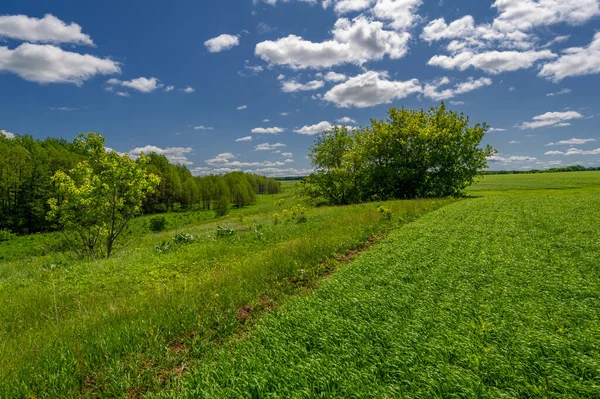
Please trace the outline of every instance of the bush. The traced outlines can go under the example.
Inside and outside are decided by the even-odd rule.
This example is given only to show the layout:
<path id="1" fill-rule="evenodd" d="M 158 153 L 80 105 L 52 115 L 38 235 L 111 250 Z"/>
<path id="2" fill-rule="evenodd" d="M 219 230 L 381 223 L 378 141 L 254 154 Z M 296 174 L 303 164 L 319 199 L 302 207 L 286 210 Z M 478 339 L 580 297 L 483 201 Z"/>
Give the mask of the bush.
<path id="1" fill-rule="evenodd" d="M 196 240 L 196 236 L 195 238 L 192 234 L 186 233 L 178 233 L 173 239 L 176 244 L 190 244 L 195 242 Z"/>
<path id="2" fill-rule="evenodd" d="M 169 241 L 163 241 L 162 243 L 155 246 L 155 250 L 160 254 L 162 254 L 168 252 L 172 247 L 172 243 Z"/>
<path id="3" fill-rule="evenodd" d="M 383 219 L 388 220 L 388 221 L 392 219 L 392 214 L 391 210 L 382 206 L 380 206 L 377 210 L 381 215 Z"/>
<path id="4" fill-rule="evenodd" d="M 5 229 L 0 229 L 0 242 L 10 241 L 12 239 L 16 237 L 16 235 L 10 231 Z"/>
<path id="5" fill-rule="evenodd" d="M 166 228 L 167 221 L 165 217 L 163 216 L 155 216 L 149 220 L 149 228 L 151 231 L 156 233 L 164 231 Z"/>
<path id="6" fill-rule="evenodd" d="M 229 237 L 234 236 L 236 232 L 237 231 L 228 226 L 224 226 L 218 225 L 216 233 L 216 237 L 221 238 L 225 237 Z"/>
<path id="7" fill-rule="evenodd" d="M 387 120 L 381 121 L 372 120 L 370 127 L 351 130 L 337 126 L 319 136 L 309 155 L 316 172 L 304 180 L 301 192 L 312 198 L 325 198 L 334 204 L 345 204 L 381 200 L 433 197 L 459 196 L 487 166 L 487 158 L 496 152 L 489 145 L 483 148 L 479 146 L 488 128 L 486 123 L 469 125 L 469 119 L 462 114 L 447 110 L 443 102 L 440 107 L 425 111 L 390 108 Z"/>

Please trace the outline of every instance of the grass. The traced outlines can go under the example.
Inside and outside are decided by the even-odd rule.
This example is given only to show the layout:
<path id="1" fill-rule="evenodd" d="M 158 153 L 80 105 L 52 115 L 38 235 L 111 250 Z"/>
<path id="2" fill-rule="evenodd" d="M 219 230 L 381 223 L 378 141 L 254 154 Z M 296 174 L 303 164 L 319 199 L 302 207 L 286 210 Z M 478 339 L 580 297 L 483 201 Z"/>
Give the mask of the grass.
<path id="1" fill-rule="evenodd" d="M 253 207 L 233 211 L 229 218 L 205 220 L 204 213 L 184 215 L 176 230 L 155 234 L 144 232 L 144 218 L 135 221 L 130 246 L 122 248 L 111 259 L 81 262 L 50 250 L 33 257 L 34 248 L 50 238 L 44 235 L 16 239 L 15 249 L 0 266 L 0 397 L 123 397 L 158 391 L 178 380 L 183 372 L 182 365 L 190 365 L 207 356 L 222 342 L 240 331 L 254 313 L 268 312 L 286 297 L 307 291 L 336 266 L 334 260 L 351 249 L 361 247 L 369 239 L 453 201 L 393 201 L 382 204 L 392 212 L 392 220 L 382 217 L 377 210 L 380 204 L 368 204 L 345 207 L 308 208 L 305 223 L 297 223 L 282 215 L 280 223 L 275 224 L 273 214 L 293 207 L 297 202 L 289 189 L 277 196 L 262 196 Z M 163 254 L 154 248 L 165 241 L 170 241 L 177 232 L 192 234 L 197 239 L 189 245 L 175 245 Z M 218 226 L 226 226 L 236 232 L 230 237 L 217 238 Z"/>
<path id="2" fill-rule="evenodd" d="M 535 194 L 514 191 L 530 191 L 530 176 L 486 179 L 472 191 L 491 191 L 493 195 L 458 202 L 426 215 L 411 224 L 403 226 L 382 243 L 329 278 L 311 296 L 292 299 L 282 308 L 261 320 L 251 331 L 217 348 L 162 397 L 193 398 L 420 398 L 493 398 L 534 397 L 600 398 L 600 223 L 599 174 L 564 174 L 535 177 Z"/>

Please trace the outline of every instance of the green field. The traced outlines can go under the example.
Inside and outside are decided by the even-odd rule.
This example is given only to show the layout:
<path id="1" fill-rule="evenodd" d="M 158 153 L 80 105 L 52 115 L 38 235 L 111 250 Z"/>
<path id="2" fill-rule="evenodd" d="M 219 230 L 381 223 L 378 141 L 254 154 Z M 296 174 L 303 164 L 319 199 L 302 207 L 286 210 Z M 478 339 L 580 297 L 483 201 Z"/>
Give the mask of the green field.
<path id="1" fill-rule="evenodd" d="M 204 397 L 208 398 L 417 397 L 600 397 L 600 172 L 487 176 L 469 191 L 471 197 L 460 200 L 395 201 L 342 207 L 307 207 L 305 224 L 282 220 L 275 225 L 273 215 L 298 204 L 289 184 L 281 195 L 260 197 L 257 205 L 236 211 L 225 220 L 194 214 L 183 217 L 173 231 L 157 234 L 144 233 L 143 217 L 131 235 L 131 244 L 106 261 L 80 262 L 50 250 L 32 256 L 47 237 L 20 238 L 0 246 L 0 308 L 0 397 Z M 199 238 L 193 243 L 159 254 L 154 247 L 182 230 Z M 388 236 L 347 264 L 352 251 L 389 232 Z M 217 238 L 217 226 L 231 226 L 237 232 L 229 237 Z M 376 210 L 381 204 L 391 210 L 391 221 Z"/>

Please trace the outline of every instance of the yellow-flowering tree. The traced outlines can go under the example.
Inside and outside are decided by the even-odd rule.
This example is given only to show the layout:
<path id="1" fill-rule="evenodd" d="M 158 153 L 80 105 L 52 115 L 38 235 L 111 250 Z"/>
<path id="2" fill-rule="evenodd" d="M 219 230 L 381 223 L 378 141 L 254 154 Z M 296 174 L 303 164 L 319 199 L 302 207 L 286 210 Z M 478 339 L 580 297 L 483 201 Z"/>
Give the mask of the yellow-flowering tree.
<path id="1" fill-rule="evenodd" d="M 87 158 L 67 173 L 59 171 L 51 178 L 57 188 L 58 198 L 49 199 L 50 211 L 47 219 L 58 223 L 64 230 L 74 250 L 80 254 L 94 257 L 111 256 L 115 242 L 132 218 L 140 213 L 143 202 L 147 195 L 153 192 L 161 180 L 156 175 L 147 173 L 146 167 L 149 159 L 143 154 L 135 161 L 127 155 L 120 155 L 113 151 L 107 151 L 104 146 L 105 140 L 99 133 L 82 134 L 73 142 Z"/>

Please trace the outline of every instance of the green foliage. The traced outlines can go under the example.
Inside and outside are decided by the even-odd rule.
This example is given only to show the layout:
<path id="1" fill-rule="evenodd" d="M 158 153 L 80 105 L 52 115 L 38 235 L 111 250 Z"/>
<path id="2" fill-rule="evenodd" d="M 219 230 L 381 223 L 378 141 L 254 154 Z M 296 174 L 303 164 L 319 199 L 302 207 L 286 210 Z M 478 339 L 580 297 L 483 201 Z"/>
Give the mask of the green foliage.
<path id="1" fill-rule="evenodd" d="M 383 207 L 385 206 L 380 206 L 377 210 L 381 215 L 383 219 L 388 220 L 388 221 L 391 220 L 393 215 L 390 209 Z"/>
<path id="2" fill-rule="evenodd" d="M 155 251 L 160 254 L 164 254 L 168 252 L 172 249 L 172 242 L 170 241 L 162 241 L 162 242 L 156 245 L 155 246 Z"/>
<path id="3" fill-rule="evenodd" d="M 140 213 L 143 201 L 147 194 L 152 192 L 159 182 L 159 177 L 146 173 L 147 159 L 143 154 L 136 162 L 126 155 L 122 156 L 113 151 L 106 153 L 104 145 L 105 139 L 97 133 L 81 134 L 74 144 L 87 155 L 87 160 L 80 163 L 68 173 L 59 171 L 51 178 L 57 188 L 58 197 L 49 200 L 50 210 L 47 218 L 63 227 L 67 235 L 71 239 L 74 249 L 81 255 L 87 255 L 95 258 L 103 255 L 110 257 L 115 242 L 132 218 Z"/>
<path id="4" fill-rule="evenodd" d="M 162 216 L 156 216 L 149 219 L 149 229 L 153 232 L 158 233 L 156 232 L 161 232 L 165 230 L 167 225 L 167 221 L 166 217 Z"/>
<path id="5" fill-rule="evenodd" d="M 184 245 L 191 244 L 195 242 L 196 242 L 197 238 L 193 236 L 193 235 L 189 233 L 185 233 L 181 232 L 176 235 L 173 239 L 174 242 L 179 245 Z"/>
<path id="6" fill-rule="evenodd" d="M 495 152 L 491 147 L 479 148 L 480 143 L 488 127 L 485 123 L 469 126 L 469 119 L 461 114 L 447 110 L 443 102 L 440 107 L 424 111 L 391 108 L 385 121 L 371 120 L 371 127 L 357 129 L 350 131 L 345 127 L 336 127 L 318 137 L 309 154 L 316 172 L 304 180 L 304 193 L 313 198 L 325 198 L 335 205 L 398 198 L 414 198 L 459 196 L 487 166 L 487 157 Z"/>
<path id="7" fill-rule="evenodd" d="M 16 235 L 6 229 L 0 229 L 0 242 L 4 242 L 9 241 L 16 237 Z"/>
<path id="8" fill-rule="evenodd" d="M 236 234 L 236 230 L 228 226 L 224 226 L 218 225 L 216 231 L 216 237 L 218 238 L 222 238 L 234 236 Z"/>

